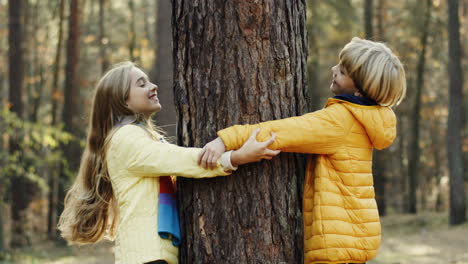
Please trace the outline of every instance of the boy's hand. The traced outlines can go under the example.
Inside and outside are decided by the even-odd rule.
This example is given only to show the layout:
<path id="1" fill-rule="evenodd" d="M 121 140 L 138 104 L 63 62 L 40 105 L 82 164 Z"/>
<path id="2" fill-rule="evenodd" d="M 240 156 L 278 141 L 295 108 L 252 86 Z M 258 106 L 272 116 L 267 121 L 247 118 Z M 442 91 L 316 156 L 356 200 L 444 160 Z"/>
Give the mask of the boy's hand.
<path id="1" fill-rule="evenodd" d="M 217 137 L 216 139 L 206 144 L 203 148 L 199 155 L 198 160 L 198 165 L 202 165 L 205 169 L 209 167 L 211 169 L 216 167 L 217 166 L 217 162 L 218 160 L 225 151 L 225 145 L 221 138 Z"/>
<path id="2" fill-rule="evenodd" d="M 256 139 L 257 135 L 260 131 L 259 127 L 253 132 L 249 138 L 243 145 L 240 149 L 232 152 L 231 157 L 231 164 L 236 167 L 240 165 L 252 162 L 260 161 L 261 159 L 265 159 L 270 160 L 281 152 L 280 150 L 273 150 L 266 148 L 274 142 L 275 138 L 275 133 L 273 133 L 271 138 L 264 142 L 258 142 Z"/>

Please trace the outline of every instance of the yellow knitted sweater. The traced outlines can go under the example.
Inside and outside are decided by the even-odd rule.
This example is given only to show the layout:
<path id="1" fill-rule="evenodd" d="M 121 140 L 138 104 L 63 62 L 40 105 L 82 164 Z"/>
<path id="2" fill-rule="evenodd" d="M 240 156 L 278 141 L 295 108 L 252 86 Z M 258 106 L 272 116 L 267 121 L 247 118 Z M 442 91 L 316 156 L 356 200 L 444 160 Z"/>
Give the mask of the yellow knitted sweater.
<path id="1" fill-rule="evenodd" d="M 206 170 L 197 165 L 197 157 L 201 149 L 180 147 L 172 144 L 164 143 L 155 140 L 142 128 L 136 125 L 125 125 L 117 130 L 111 138 L 107 152 L 107 164 L 114 192 L 117 199 L 119 212 L 119 221 L 115 243 L 115 263 L 124 264 L 139 264 L 160 259 L 166 260 L 170 264 L 178 264 L 178 248 L 174 247 L 170 240 L 161 239 L 157 233 L 158 217 L 158 207 L 159 185 L 158 176 L 169 176 L 173 175 L 196 178 L 213 177 L 220 175 L 228 175 L 220 164 L 216 169 Z"/>

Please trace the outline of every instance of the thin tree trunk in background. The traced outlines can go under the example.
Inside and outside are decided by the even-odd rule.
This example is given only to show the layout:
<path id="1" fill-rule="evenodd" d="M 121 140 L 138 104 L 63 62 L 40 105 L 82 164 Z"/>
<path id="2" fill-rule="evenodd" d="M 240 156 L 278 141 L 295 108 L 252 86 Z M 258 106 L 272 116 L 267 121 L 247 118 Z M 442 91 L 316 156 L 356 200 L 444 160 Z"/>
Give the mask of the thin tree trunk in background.
<path id="1" fill-rule="evenodd" d="M 38 121 L 39 109 L 41 104 L 43 91 L 44 89 L 45 84 L 44 73 L 44 66 L 40 63 L 42 62 L 38 62 L 38 74 L 39 79 L 36 84 L 35 93 L 33 103 L 33 109 L 32 114 L 31 121 L 35 123 Z"/>
<path id="2" fill-rule="evenodd" d="M 385 40 L 385 27 L 384 29 L 386 14 L 386 1 L 384 0 L 380 0 L 378 1 L 377 12 L 377 18 L 378 18 L 377 22 L 378 40 L 382 41 Z"/>
<path id="3" fill-rule="evenodd" d="M 3 214 L 4 213 L 0 214 L 0 260 L 3 260 L 4 256 L 5 256 L 6 248 L 5 233 L 4 228 L 5 222 Z M 3 196 L 0 200 L 0 209 L 1 211 L 5 210 L 4 205 Z M 0 193 L 4 194 L 5 192 L 3 191 L 5 191 L 3 186 L 0 186 Z"/>
<path id="4" fill-rule="evenodd" d="M 386 215 L 386 206 L 385 191 L 386 177 L 385 172 L 386 154 L 385 150 L 377 151 L 379 150 L 373 150 L 373 172 L 376 197 L 379 213 L 380 216 Z M 364 15 L 365 27 L 364 27 L 366 39 L 373 39 L 373 4 L 372 0 L 365 0 L 364 4 Z"/>
<path id="5" fill-rule="evenodd" d="M 24 68 L 23 61 L 22 35 L 23 29 L 21 21 L 22 17 L 22 0 L 8 0 L 9 27 L 9 102 L 11 106 L 10 110 L 18 115 L 22 119 L 23 113 L 22 93 L 23 87 L 23 72 Z M 25 190 L 25 181 L 23 175 L 10 175 L 11 179 L 11 194 L 12 198 L 11 202 L 12 218 L 12 231 L 11 248 L 20 247 L 26 245 L 24 237 L 24 226 L 22 214 L 23 210 L 28 206 L 24 196 Z M 17 154 L 20 160 L 22 156 L 19 143 L 21 132 L 17 131 L 10 137 L 9 148 L 9 154 L 13 155 Z"/>
<path id="6" fill-rule="evenodd" d="M 414 99 L 414 107 L 412 113 L 412 120 L 411 137 L 409 167 L 409 213 L 415 214 L 417 211 L 417 199 L 416 194 L 418 185 L 419 175 L 420 151 L 419 140 L 420 142 L 420 119 L 421 99 L 424 82 L 424 77 L 426 58 L 427 42 L 429 31 L 429 25 L 431 14 L 432 0 L 427 0 L 424 21 L 421 29 L 422 33 L 420 41 L 421 49 L 419 56 L 417 67 L 416 93 Z"/>
<path id="7" fill-rule="evenodd" d="M 105 8 L 106 0 L 99 0 L 99 43 L 100 51 L 101 69 L 101 73 L 103 73 L 108 69 L 109 65 L 109 61 L 106 52 L 107 54 L 106 49 L 108 41 L 105 31 Z"/>
<path id="8" fill-rule="evenodd" d="M 58 32 L 58 38 L 55 57 L 52 88 L 52 109 L 51 107 L 52 123 L 53 126 L 57 125 L 58 121 L 58 104 L 61 99 L 61 94 L 59 91 L 59 81 L 61 60 L 61 56 L 63 36 L 63 27 L 65 3 L 65 0 L 60 0 L 58 8 L 59 15 Z M 57 237 L 56 226 L 57 226 L 59 197 L 58 198 L 59 186 L 59 177 L 60 169 L 57 165 L 55 168 L 51 168 L 51 172 L 49 176 L 48 212 L 48 220 L 47 229 L 49 238 L 53 239 Z"/>
<path id="9" fill-rule="evenodd" d="M 308 65 L 308 91 L 307 98 L 309 111 L 314 111 L 319 109 L 323 107 L 321 103 L 321 90 L 319 86 L 320 80 L 320 55 L 319 40 L 320 36 L 319 19 L 319 14 L 317 11 L 317 0 L 307 0 L 307 10 L 310 10 L 312 17 L 307 19 L 308 39 L 310 62 L 306 65 Z"/>
<path id="10" fill-rule="evenodd" d="M 449 110 L 447 134 L 447 149 L 450 180 L 450 225 L 457 225 L 466 221 L 466 210 L 464 186 L 464 177 L 462 145 L 461 131 L 462 127 L 462 94 L 463 82 L 461 64 L 461 58 L 462 56 L 460 42 L 460 34 L 459 13 L 458 15 L 459 5 L 458 0 L 449 0 L 448 5 L 448 17 L 449 21 L 448 25 L 449 37 L 449 62 L 448 66 L 449 76 Z"/>
<path id="11" fill-rule="evenodd" d="M 135 50 L 136 48 L 136 40 L 135 21 L 135 4 L 133 0 L 128 0 L 128 6 L 130 10 L 131 18 L 130 17 L 129 34 L 130 39 L 129 42 L 129 51 L 130 59 L 132 62 L 136 62 Z"/>
<path id="12" fill-rule="evenodd" d="M 62 119 L 64 123 L 64 130 L 76 136 L 77 130 L 73 118 L 76 114 L 78 99 L 78 68 L 80 49 L 79 51 L 80 37 L 80 28 L 81 8 L 79 0 L 70 0 L 70 11 L 68 31 L 68 36 L 66 52 L 65 83 L 64 88 L 64 103 Z M 59 189 L 58 193 L 60 202 L 65 198 L 65 187 L 68 183 L 69 180 L 67 172 L 76 173 L 78 169 L 80 160 L 80 148 L 78 142 L 75 140 L 71 140 L 68 144 L 63 146 L 64 153 L 67 166 L 61 168 L 61 173 L 59 181 Z M 60 215 L 63 209 L 63 202 L 58 203 L 58 215 Z"/>
<path id="13" fill-rule="evenodd" d="M 34 81 L 31 85 L 33 87 L 32 94 L 32 103 L 30 103 L 32 106 L 31 116 L 30 120 L 34 123 L 38 121 L 38 115 L 45 83 L 44 76 L 44 67 L 40 57 L 40 53 L 39 49 L 40 47 L 38 33 L 41 21 L 37 21 L 40 19 L 40 2 L 38 1 L 35 5 L 34 10 L 35 16 L 33 19 L 33 29 L 34 27 L 33 35 L 34 33 L 33 39 L 34 47 L 32 47 L 33 51 L 33 61 L 34 69 L 33 73 Z M 49 27 L 46 27 L 46 39 L 48 39 Z"/>
<path id="14" fill-rule="evenodd" d="M 397 119 L 397 127 L 398 143 L 398 159 L 400 160 L 399 165 L 399 172 L 400 178 L 399 176 L 400 182 L 399 180 L 401 191 L 401 207 L 399 208 L 401 213 L 406 213 L 408 210 L 408 203 L 407 205 L 408 197 L 408 183 L 407 179 L 408 171 L 403 161 L 406 159 L 405 152 L 407 148 L 405 145 L 405 134 L 402 132 L 407 130 L 405 124 L 403 115 L 402 117 Z"/>
<path id="15" fill-rule="evenodd" d="M 438 213 L 442 211 L 442 192 L 440 189 L 440 183 L 443 173 L 443 167 L 445 163 L 443 159 L 442 150 L 439 149 L 443 142 L 440 137 L 441 129 L 438 121 L 431 123 L 431 131 L 432 129 L 431 136 L 432 134 L 431 141 L 431 150 L 433 155 L 434 165 L 434 180 L 435 182 L 437 195 L 436 196 L 435 209 Z"/>
<path id="16" fill-rule="evenodd" d="M 67 59 L 65 71 L 65 94 L 64 92 L 65 99 L 62 119 L 63 119 L 65 131 L 75 134 L 75 127 L 73 120 L 73 116 L 76 115 L 76 109 L 78 101 L 77 99 L 78 92 L 77 75 L 80 51 L 79 49 L 80 39 L 80 0 L 70 0 L 70 7 L 69 28 L 66 53 L 67 55 Z"/>
<path id="17" fill-rule="evenodd" d="M 52 125 L 57 125 L 58 121 L 58 103 L 60 102 L 61 96 L 59 90 L 60 64 L 61 66 L 61 55 L 63 36 L 63 32 L 64 10 L 65 0 L 60 0 L 59 7 L 59 12 L 58 35 L 58 39 L 57 43 L 55 59 L 54 64 L 53 81 L 52 88 L 52 111 L 51 109 L 52 115 Z"/>
<path id="18" fill-rule="evenodd" d="M 172 36 L 171 19 L 172 12 L 171 10 L 172 6 L 170 0 L 165 0 L 156 2 L 157 21 L 156 32 L 156 54 L 151 73 L 151 77 L 159 87 L 158 95 L 162 104 L 162 110 L 156 116 L 157 125 L 163 127 L 170 137 L 176 137 L 176 124 L 177 120 L 176 116 L 174 96 L 173 85 L 173 74 L 174 68 L 172 50 L 172 41 L 170 36 Z"/>
<path id="19" fill-rule="evenodd" d="M 373 1 L 371 0 L 364 0 L 364 20 L 365 38 L 368 39 L 372 39 L 373 37 Z"/>
<path id="20" fill-rule="evenodd" d="M 5 236 L 5 228 L 4 230 L 5 217 L 3 213 L 0 213 L 0 256 L 4 256 L 6 251 L 7 243 Z M 3 194 L 0 198 L 0 209 L 2 212 L 5 210 L 4 205 L 5 194 L 9 194 L 6 190 L 6 177 L 3 177 L 3 179 L 0 179 L 0 193 Z M 3 70 L 2 72 L 3 66 L 0 70 L 0 96 L 4 98 L 9 96 L 5 96 L 7 91 L 4 86 L 4 80 L 5 78 Z M 0 46 L 0 57 L 4 57 L 4 47 Z M 0 129 L 0 133 L 2 136 L 5 132 L 6 128 L 2 126 Z M 4 147 L 4 138 L 0 136 L 0 146 Z M 4 158 L 0 158 L 0 163 L 5 165 L 6 161 L 6 157 L 2 157 Z M 4 103 L 0 102 L 0 107 L 4 107 Z"/>
<path id="21" fill-rule="evenodd" d="M 152 4 L 153 1 L 149 0 L 145 0 L 144 3 L 145 9 L 144 7 L 143 13 L 144 11 L 144 26 L 145 38 L 149 41 L 150 45 L 154 43 L 153 40 L 153 35 L 151 30 L 150 29 L 150 21 L 149 21 L 152 16 L 151 8 Z M 154 1 L 154 5 L 157 6 L 158 4 L 160 2 L 169 2 L 169 6 L 171 1 L 167 0 L 163 0 L 163 1 Z M 170 39 L 170 35 L 165 36 Z M 156 12 L 158 9 L 156 6 Z M 159 17 L 158 15 L 155 17 Z M 170 8 L 169 11 L 170 13 Z"/>
<path id="22" fill-rule="evenodd" d="M 178 144 L 200 147 L 216 137 L 216 131 L 234 124 L 251 123 L 300 115 L 305 111 L 307 41 L 305 15 L 306 10 L 305 1 L 285 1 L 273 0 L 260 2 L 239 0 L 233 1 L 215 0 L 198 2 L 194 1 L 174 0 L 172 22 L 174 33 L 175 93 L 178 116 Z M 303 236 L 301 210 L 301 191 L 303 184 L 302 168 L 298 164 L 298 155 L 284 153 L 270 161 L 243 166 L 231 176 L 200 180 L 188 179 L 178 179 L 179 209 L 184 241 L 180 249 L 180 263 L 303 263 Z"/>

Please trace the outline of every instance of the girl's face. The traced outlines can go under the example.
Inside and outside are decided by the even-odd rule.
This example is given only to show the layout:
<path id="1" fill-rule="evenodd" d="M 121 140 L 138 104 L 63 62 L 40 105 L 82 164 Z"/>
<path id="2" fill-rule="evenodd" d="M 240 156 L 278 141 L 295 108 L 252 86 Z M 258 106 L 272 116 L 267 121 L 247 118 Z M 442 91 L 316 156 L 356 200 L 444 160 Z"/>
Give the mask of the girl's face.
<path id="1" fill-rule="evenodd" d="M 358 95 L 359 97 L 359 92 L 355 86 L 354 81 L 350 78 L 348 74 L 344 68 L 341 64 L 337 64 L 339 65 L 336 65 L 331 68 L 333 79 L 331 84 L 330 87 L 331 92 L 336 95 L 347 94 L 354 95 Z"/>
<path id="2" fill-rule="evenodd" d="M 134 66 L 130 73 L 131 81 L 131 86 L 129 96 L 126 102 L 128 107 L 135 112 L 147 115 L 150 115 L 161 110 L 161 106 L 158 99 L 157 94 L 158 86 L 150 82 L 147 75 L 142 71 Z"/>

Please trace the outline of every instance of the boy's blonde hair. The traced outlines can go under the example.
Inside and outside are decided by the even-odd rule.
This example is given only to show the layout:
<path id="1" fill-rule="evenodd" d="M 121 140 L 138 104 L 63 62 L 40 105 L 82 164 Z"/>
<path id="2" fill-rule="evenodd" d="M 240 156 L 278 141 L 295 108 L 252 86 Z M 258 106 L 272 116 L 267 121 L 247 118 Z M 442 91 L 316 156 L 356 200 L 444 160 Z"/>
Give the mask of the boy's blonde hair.
<path id="1" fill-rule="evenodd" d="M 383 43 L 366 40 L 355 37 L 341 50 L 339 56 L 340 62 L 354 82 L 355 86 L 363 96 L 376 101 L 379 105 L 391 107 L 397 105 L 404 99 L 406 92 L 406 80 L 404 67 L 400 61 L 387 46 Z"/>

